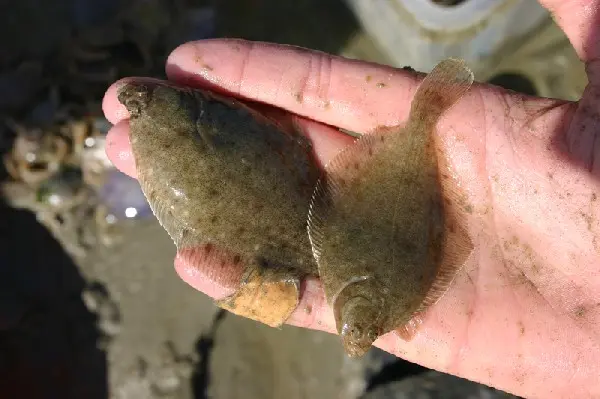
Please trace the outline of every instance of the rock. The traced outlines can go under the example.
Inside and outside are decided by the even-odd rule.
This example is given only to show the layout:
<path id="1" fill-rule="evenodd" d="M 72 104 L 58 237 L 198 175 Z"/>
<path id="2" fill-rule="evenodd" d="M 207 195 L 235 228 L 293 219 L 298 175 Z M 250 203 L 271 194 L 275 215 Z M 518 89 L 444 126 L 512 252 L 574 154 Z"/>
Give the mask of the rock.
<path id="1" fill-rule="evenodd" d="M 228 399 L 247 398 L 275 399 L 326 398 L 358 398 L 362 393 L 366 385 L 364 360 L 350 359 L 345 354 L 336 335 L 289 326 L 278 329 L 271 328 L 257 322 L 234 315 L 228 315 L 214 336 L 214 346 L 210 355 L 209 368 L 210 377 L 208 397 Z"/>

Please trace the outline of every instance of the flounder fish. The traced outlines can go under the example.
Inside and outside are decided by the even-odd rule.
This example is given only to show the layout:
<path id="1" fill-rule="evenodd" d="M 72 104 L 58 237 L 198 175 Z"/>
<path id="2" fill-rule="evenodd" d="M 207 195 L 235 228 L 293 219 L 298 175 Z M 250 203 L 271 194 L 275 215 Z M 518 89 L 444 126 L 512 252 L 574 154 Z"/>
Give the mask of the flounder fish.
<path id="1" fill-rule="evenodd" d="M 166 84 L 149 84 L 127 83 L 118 90 L 118 99 L 130 112 L 130 139 L 140 184 L 155 216 L 174 241 L 179 251 L 192 250 L 200 251 L 208 268 L 219 269 L 226 263 L 244 265 L 245 271 L 239 282 L 239 289 L 230 297 L 217 301 L 217 306 L 275 327 L 281 325 L 296 307 L 299 300 L 299 283 L 305 275 L 317 275 L 317 267 L 306 232 L 306 217 L 311 196 L 321 172 L 309 141 L 290 125 L 278 122 L 267 114 L 239 101 L 204 90 L 181 88 Z"/>
<path id="2" fill-rule="evenodd" d="M 315 189 L 309 211 L 308 232 L 327 300 L 333 308 L 337 330 L 349 356 L 362 356 L 379 336 L 396 329 L 404 339 L 411 339 L 419 325 L 421 315 L 444 294 L 457 272 L 472 251 L 473 246 L 461 217 L 455 207 L 461 194 L 446 172 L 447 166 L 436 142 L 436 126 L 440 117 L 467 92 L 473 81 L 473 74 L 462 60 L 448 59 L 438 64 L 419 86 L 413 99 L 406 126 L 385 129 L 363 136 L 338 154 L 327 166 Z"/>

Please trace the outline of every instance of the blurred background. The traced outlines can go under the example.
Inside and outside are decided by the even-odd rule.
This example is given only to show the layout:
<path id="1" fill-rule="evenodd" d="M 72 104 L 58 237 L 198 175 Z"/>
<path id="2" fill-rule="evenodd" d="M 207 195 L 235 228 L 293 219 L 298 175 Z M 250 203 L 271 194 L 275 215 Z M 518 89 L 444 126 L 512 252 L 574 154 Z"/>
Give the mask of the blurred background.
<path id="1" fill-rule="evenodd" d="M 213 37 L 234 37 L 298 45 L 350 57 L 428 72 L 441 59 L 449 55 L 467 59 L 478 79 L 526 93 L 572 100 L 578 99 L 587 83 L 584 70 L 567 40 L 535 0 L 261 0 L 0 0 L 0 150 L 2 154 L 0 220 L 0 398 L 320 398 L 498 398 L 512 395 L 417 366 L 374 348 L 363 360 L 348 360 L 336 336 L 292 327 L 273 329 L 219 310 L 209 299 L 179 280 L 171 267 L 176 247 L 152 215 L 136 182 L 112 168 L 104 153 L 104 136 L 110 125 L 102 116 L 100 105 L 105 89 L 118 78 L 131 75 L 163 77 L 165 57 L 182 42 Z"/>

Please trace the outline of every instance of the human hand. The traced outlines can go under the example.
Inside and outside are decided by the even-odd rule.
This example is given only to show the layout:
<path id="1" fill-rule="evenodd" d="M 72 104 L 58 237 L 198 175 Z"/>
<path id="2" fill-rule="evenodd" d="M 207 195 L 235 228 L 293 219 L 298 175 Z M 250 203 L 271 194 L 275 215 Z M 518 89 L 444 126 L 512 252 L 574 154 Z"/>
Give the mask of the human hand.
<path id="1" fill-rule="evenodd" d="M 586 65 L 590 82 L 581 101 L 575 103 L 526 96 L 479 84 L 438 123 L 441 146 L 468 194 L 465 204 L 472 212 L 467 222 L 476 248 L 444 297 L 428 311 L 415 339 L 407 343 L 391 333 L 380 338 L 375 345 L 413 362 L 529 397 L 600 397 L 600 163 L 594 158 L 600 155 L 600 3 L 596 0 L 545 0 Z M 366 133 L 381 125 L 394 126 L 406 120 L 411 100 L 420 78 L 409 72 L 290 47 L 233 40 L 210 40 L 184 44 L 172 53 L 166 66 L 169 79 L 178 83 L 221 91 L 235 96 L 275 105 L 293 114 L 323 164 L 353 140 L 330 126 Z M 234 280 L 241 273 L 232 266 L 216 271 L 182 251 L 175 260 L 176 270 L 185 282 L 214 298 L 222 298 L 234 292 Z M 105 115 L 115 125 L 108 135 L 107 153 L 119 169 L 135 178 L 135 167 L 128 140 L 127 110 L 116 100 L 117 83 L 108 89 L 104 102 Z M 303 286 L 301 303 L 288 322 L 298 326 L 335 332 L 333 317 L 318 280 L 310 279 Z"/>

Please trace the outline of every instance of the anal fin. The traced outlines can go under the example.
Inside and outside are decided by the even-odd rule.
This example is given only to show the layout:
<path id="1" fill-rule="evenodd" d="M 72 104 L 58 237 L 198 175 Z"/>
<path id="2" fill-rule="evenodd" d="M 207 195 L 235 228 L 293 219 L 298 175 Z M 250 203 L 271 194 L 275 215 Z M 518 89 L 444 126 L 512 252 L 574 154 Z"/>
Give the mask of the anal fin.
<path id="1" fill-rule="evenodd" d="M 442 260 L 438 271 L 433 282 L 424 299 L 409 321 L 404 325 L 394 330 L 396 334 L 405 341 L 411 341 L 417 333 L 423 322 L 423 318 L 430 307 L 440 300 L 448 290 L 458 273 L 471 253 L 473 248 L 471 241 L 466 231 L 462 226 L 457 225 L 447 230 L 442 250 Z"/>
<path id="2" fill-rule="evenodd" d="M 440 182 L 443 199 L 444 227 L 440 263 L 432 284 L 419 308 L 416 313 L 423 312 L 438 301 L 447 291 L 458 273 L 463 267 L 474 248 L 473 244 L 466 227 L 466 214 L 460 209 L 465 200 L 466 196 L 453 179 L 447 174 L 448 168 L 448 161 L 441 156 L 438 163 L 440 174 Z"/>

